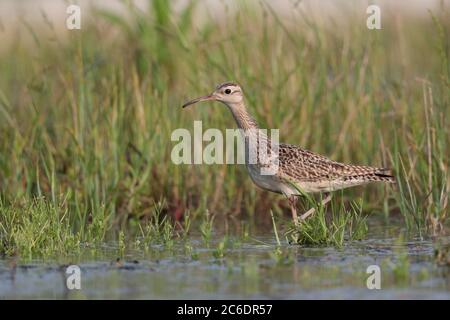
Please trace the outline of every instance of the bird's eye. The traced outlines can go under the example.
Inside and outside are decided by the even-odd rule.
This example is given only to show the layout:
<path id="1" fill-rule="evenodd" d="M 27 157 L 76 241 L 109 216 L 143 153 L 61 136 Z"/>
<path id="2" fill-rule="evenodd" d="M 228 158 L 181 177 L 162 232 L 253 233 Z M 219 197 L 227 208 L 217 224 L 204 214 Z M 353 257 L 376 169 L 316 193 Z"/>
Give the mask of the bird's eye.
<path id="1" fill-rule="evenodd" d="M 230 94 L 231 93 L 231 89 L 227 89 L 223 92 L 225 92 L 225 94 Z"/>

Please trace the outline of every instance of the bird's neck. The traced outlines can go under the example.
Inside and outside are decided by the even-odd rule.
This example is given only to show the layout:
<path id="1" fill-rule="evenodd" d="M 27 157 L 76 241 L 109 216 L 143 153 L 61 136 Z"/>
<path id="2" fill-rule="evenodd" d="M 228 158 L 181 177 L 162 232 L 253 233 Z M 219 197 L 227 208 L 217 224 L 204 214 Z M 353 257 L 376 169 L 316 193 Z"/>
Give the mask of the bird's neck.
<path id="1" fill-rule="evenodd" d="M 240 102 L 241 103 L 227 104 L 227 105 L 231 111 L 236 122 L 239 128 L 244 130 L 253 129 L 259 129 L 258 123 L 256 121 L 250 114 L 247 109 L 244 103 L 245 102 Z"/>
<path id="2" fill-rule="evenodd" d="M 254 139 L 259 143 L 264 143 L 270 146 L 271 140 L 267 135 L 267 130 L 261 130 L 258 124 L 255 119 L 251 116 L 243 102 L 227 105 L 231 111 L 239 128 L 243 130 L 241 133 L 244 135 L 246 144 L 246 146 L 249 142 L 249 138 Z"/>
<path id="3" fill-rule="evenodd" d="M 261 130 L 258 125 L 255 119 L 251 116 L 243 102 L 230 105 L 228 105 L 238 126 L 241 129 L 241 133 L 245 143 L 245 162 L 247 166 L 252 165 L 263 166 L 278 169 L 278 163 L 276 163 L 276 167 L 273 166 L 273 161 L 278 159 L 278 139 L 274 141 L 266 135 L 267 130 Z M 252 176 L 252 171 L 250 173 Z"/>

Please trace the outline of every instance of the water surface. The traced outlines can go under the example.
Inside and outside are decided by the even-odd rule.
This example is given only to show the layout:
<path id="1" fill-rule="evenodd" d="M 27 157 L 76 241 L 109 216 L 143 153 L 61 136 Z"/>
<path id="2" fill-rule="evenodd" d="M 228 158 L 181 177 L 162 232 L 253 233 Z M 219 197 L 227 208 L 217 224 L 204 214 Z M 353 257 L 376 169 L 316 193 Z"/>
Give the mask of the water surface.
<path id="1" fill-rule="evenodd" d="M 100 250 L 89 251 L 74 260 L 81 270 L 81 290 L 68 290 L 66 286 L 66 262 L 48 261 L 16 262 L 11 259 L 0 259 L 0 298 L 15 299 L 29 298 L 34 299 L 180 299 L 245 299 L 251 298 L 279 299 L 450 299 L 450 266 L 436 262 L 434 249 L 449 247 L 450 237 L 431 240 L 412 237 L 402 240 L 399 236 L 399 229 L 378 225 L 372 226 L 366 240 L 349 242 L 341 249 L 333 247 L 315 247 L 281 244 L 281 254 L 276 254 L 276 241 L 273 235 L 250 237 L 245 240 L 231 237 L 227 248 L 220 254 L 217 249 L 221 236 L 206 245 L 200 237 L 193 236 L 189 238 L 190 249 L 186 247 L 184 241 L 175 241 L 171 249 L 161 245 L 150 246 L 147 250 L 128 250 L 118 261 L 119 251 L 114 243 L 103 246 Z M 365 282 L 370 275 L 365 272 L 369 265 L 379 265 L 381 272 L 381 290 L 369 290 Z"/>

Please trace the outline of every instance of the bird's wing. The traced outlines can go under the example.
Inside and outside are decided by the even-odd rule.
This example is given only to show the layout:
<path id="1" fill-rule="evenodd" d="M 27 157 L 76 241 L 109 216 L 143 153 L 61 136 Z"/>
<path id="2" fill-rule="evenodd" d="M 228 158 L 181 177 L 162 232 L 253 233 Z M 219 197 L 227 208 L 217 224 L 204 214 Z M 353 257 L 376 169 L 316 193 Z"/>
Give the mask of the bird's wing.
<path id="1" fill-rule="evenodd" d="M 388 169 L 346 164 L 331 160 L 321 155 L 316 154 L 310 151 L 306 150 L 294 145 L 284 144 L 279 144 L 279 160 L 280 168 L 284 174 L 299 181 L 335 180 L 335 179 L 356 177 L 373 175 L 391 177 Z"/>

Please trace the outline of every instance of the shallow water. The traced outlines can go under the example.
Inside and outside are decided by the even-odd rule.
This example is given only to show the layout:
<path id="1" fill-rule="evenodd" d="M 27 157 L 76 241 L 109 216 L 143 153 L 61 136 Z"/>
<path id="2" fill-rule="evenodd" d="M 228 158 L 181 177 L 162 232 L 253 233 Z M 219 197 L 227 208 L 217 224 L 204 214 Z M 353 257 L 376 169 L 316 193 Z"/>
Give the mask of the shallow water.
<path id="1" fill-rule="evenodd" d="M 218 242 L 212 241 L 208 246 L 198 237 L 189 238 L 195 256 L 187 251 L 182 241 L 176 242 L 169 250 L 161 246 L 154 246 L 146 250 L 131 250 L 117 262 L 118 250 L 114 244 L 76 258 L 81 271 L 81 290 L 68 290 L 66 284 L 66 265 L 39 261 L 15 264 L 10 260 L 0 260 L 0 298 L 17 299 L 25 298 L 38 299 L 101 299 L 105 298 L 120 299 L 237 299 L 245 298 L 302 299 L 450 299 L 450 267 L 436 263 L 434 252 L 438 242 L 441 248 L 450 246 L 450 237 L 443 237 L 434 241 L 415 238 L 399 241 L 399 229 L 376 225 L 371 227 L 366 240 L 348 243 L 343 248 L 298 246 L 283 244 L 281 258 L 275 258 L 276 243 L 273 234 L 231 242 L 221 259 L 214 255 Z M 365 272 L 369 265 L 379 265 L 381 272 L 381 289 L 368 290 L 366 283 L 369 274 Z"/>

